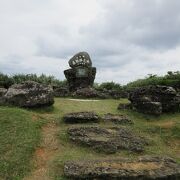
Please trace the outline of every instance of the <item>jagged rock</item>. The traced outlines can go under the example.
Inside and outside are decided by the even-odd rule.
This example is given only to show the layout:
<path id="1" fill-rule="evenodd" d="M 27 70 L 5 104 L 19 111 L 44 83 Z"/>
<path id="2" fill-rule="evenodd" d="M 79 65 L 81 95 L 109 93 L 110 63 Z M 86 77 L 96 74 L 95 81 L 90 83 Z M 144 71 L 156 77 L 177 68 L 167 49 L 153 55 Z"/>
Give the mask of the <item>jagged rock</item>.
<path id="1" fill-rule="evenodd" d="M 8 90 L 4 88 L 0 88 L 0 105 L 3 105 L 5 102 L 4 94 L 5 95 L 7 91 Z"/>
<path id="2" fill-rule="evenodd" d="M 54 102 L 53 91 L 51 87 L 46 85 L 40 84 L 36 82 L 31 81 L 27 81 L 21 84 L 15 84 L 10 87 L 7 92 L 4 96 L 5 101 L 4 104 L 8 105 L 12 105 L 20 107 L 35 107 L 48 105 L 52 105 Z"/>
<path id="3" fill-rule="evenodd" d="M 72 128 L 68 129 L 68 133 L 71 140 L 77 143 L 82 144 L 89 146 L 98 151 L 102 151 L 106 153 L 115 153 L 120 150 L 124 149 L 137 152 L 141 152 L 144 150 L 144 146 L 147 145 L 147 141 L 143 138 L 136 135 L 134 133 L 127 129 L 120 127 L 105 128 L 97 127 L 78 127 L 76 128 Z"/>
<path id="4" fill-rule="evenodd" d="M 88 53 L 86 52 L 80 52 L 76 54 L 69 60 L 69 65 L 71 68 L 64 71 L 65 76 L 67 80 L 70 92 L 71 91 L 75 91 L 80 88 L 83 88 L 92 87 L 93 85 L 96 73 L 96 68 L 94 67 L 92 67 L 92 62 L 90 57 Z"/>
<path id="5" fill-rule="evenodd" d="M 64 87 L 53 86 L 53 90 L 55 98 L 56 97 L 65 97 L 69 96 L 69 92 L 68 88 Z"/>
<path id="6" fill-rule="evenodd" d="M 138 88 L 132 91 L 129 95 L 129 99 L 131 102 L 133 107 L 134 107 L 140 112 L 157 115 L 159 115 L 163 112 L 172 112 L 179 111 L 180 109 L 180 97 L 174 88 L 166 86 L 146 86 L 148 87 L 144 87 Z"/>
<path id="7" fill-rule="evenodd" d="M 115 114 L 107 113 L 109 114 L 105 114 L 102 118 L 105 122 L 112 122 L 116 124 L 133 124 L 133 121 L 131 119 L 124 115 Z"/>
<path id="8" fill-rule="evenodd" d="M 125 158 L 118 158 L 109 160 L 107 159 L 103 160 L 103 159 L 96 160 L 76 161 L 70 161 L 65 163 L 64 168 L 64 175 L 69 178 L 74 179 L 85 179 L 94 180 L 92 179 L 101 180 L 116 180 L 153 180 L 157 179 L 166 180 L 176 180 L 180 179 L 180 167 L 173 159 L 166 157 L 158 157 L 143 156 L 145 157 L 140 157 L 134 160 L 129 159 Z"/>
<path id="9" fill-rule="evenodd" d="M 7 90 L 8 89 L 2 88 L 0 88 L 0 97 L 2 97 L 6 94 Z"/>
<path id="10" fill-rule="evenodd" d="M 63 118 L 64 120 L 64 122 L 69 123 L 86 123 L 93 122 L 97 122 L 99 121 L 99 117 L 96 113 L 92 112 L 78 112 L 74 113 L 71 113 L 65 114 Z"/>
<path id="11" fill-rule="evenodd" d="M 128 97 L 128 93 L 126 91 L 122 90 L 113 90 L 101 89 L 103 90 L 100 89 L 97 91 L 101 92 L 101 93 L 106 95 L 107 97 L 115 99 L 126 98 Z"/>
<path id="12" fill-rule="evenodd" d="M 98 92 L 98 91 L 90 87 L 85 88 L 77 89 L 73 94 L 72 92 L 72 96 L 76 97 L 85 98 L 99 98 L 104 99 L 109 97 L 106 95 L 106 94 Z"/>

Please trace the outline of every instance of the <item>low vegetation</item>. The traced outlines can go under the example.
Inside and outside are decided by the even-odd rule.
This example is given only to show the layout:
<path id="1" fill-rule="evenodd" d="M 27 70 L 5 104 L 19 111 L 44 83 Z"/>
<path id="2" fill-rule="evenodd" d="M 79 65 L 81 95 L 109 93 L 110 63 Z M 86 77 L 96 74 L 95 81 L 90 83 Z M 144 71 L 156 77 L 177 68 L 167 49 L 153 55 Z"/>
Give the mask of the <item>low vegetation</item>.
<path id="1" fill-rule="evenodd" d="M 124 91 L 128 91 L 134 88 L 139 87 L 150 85 L 162 85 L 171 86 L 180 89 L 180 71 L 176 71 L 176 72 L 169 71 L 166 75 L 162 76 L 159 76 L 150 74 L 146 77 L 142 79 L 139 79 L 129 83 L 126 85 L 122 86 L 121 84 L 113 82 L 114 81 L 111 82 L 95 83 L 94 86 L 95 89 L 100 90 L 107 89 L 105 90 Z M 35 74 L 17 74 L 10 76 L 0 73 L 0 86 L 7 88 L 11 85 L 15 83 L 21 83 L 25 81 L 29 80 L 37 82 L 54 86 L 67 87 L 67 81 L 65 80 L 60 80 L 56 78 L 53 76 L 48 76 L 44 74 L 38 76 Z"/>
<path id="2" fill-rule="evenodd" d="M 165 76 L 160 76 L 149 74 L 148 77 L 147 77 L 143 79 L 139 79 L 135 81 L 128 83 L 125 87 L 126 89 L 130 89 L 134 88 L 139 87 L 150 85 L 159 85 L 170 86 L 176 88 L 180 88 L 180 71 L 176 71 L 176 72 L 169 71 Z"/>
<path id="3" fill-rule="evenodd" d="M 43 141 L 43 133 L 40 134 L 41 125 L 45 126 L 49 124 L 45 131 L 45 135 L 52 134 L 53 128 L 47 129 L 50 127 L 56 127 L 57 133 L 54 138 L 57 143 L 55 148 L 56 150 L 51 153 L 51 149 L 48 150 L 47 156 L 49 155 L 53 156 L 49 163 L 48 156 L 46 159 L 49 168 L 47 176 L 49 176 L 53 179 L 65 179 L 63 176 L 63 164 L 68 160 L 105 158 L 126 157 L 134 158 L 140 155 L 166 155 L 173 158 L 180 163 L 180 151 L 179 147 L 180 143 L 179 138 L 180 140 L 180 113 L 168 114 L 164 114 L 161 116 L 157 117 L 145 115 L 129 110 L 124 110 L 118 111 L 117 107 L 119 103 L 128 103 L 127 99 L 115 100 L 104 100 L 84 102 L 85 101 L 75 101 L 65 98 L 56 98 L 54 106 L 50 107 L 30 110 L 25 110 L 17 108 L 0 107 L 0 179 L 22 179 L 29 172 L 34 170 L 33 166 L 37 168 L 36 163 L 32 164 L 33 155 Z M 122 151 L 115 154 L 107 155 L 103 153 L 99 153 L 92 150 L 91 148 L 78 146 L 70 141 L 67 134 L 67 128 L 72 127 L 72 125 L 63 123 L 62 117 L 65 113 L 76 112 L 79 111 L 94 111 L 101 116 L 106 113 L 123 114 L 127 115 L 134 121 L 134 125 L 127 125 L 127 128 L 131 129 L 135 132 L 147 138 L 150 143 L 143 153 L 139 154 L 126 151 Z M 98 125 L 102 127 L 111 126 L 118 126 L 112 123 L 106 123 L 102 122 Z M 97 125 L 92 123 L 90 124 L 86 124 L 86 126 Z M 41 162 L 40 166 L 44 164 Z M 81 126 L 80 125 L 73 125 L 75 126 Z M 47 150 L 43 149 L 42 152 Z M 54 123 L 54 126 L 50 125 Z"/>
<path id="4" fill-rule="evenodd" d="M 15 180 L 21 179 L 31 170 L 31 166 L 30 164 L 35 148 L 36 148 L 40 141 L 40 128 L 42 124 L 41 119 L 36 119 L 39 121 L 34 121 L 33 118 L 33 114 L 27 110 L 23 110 L 18 108 L 0 107 L 0 179 L 17 179 Z"/>

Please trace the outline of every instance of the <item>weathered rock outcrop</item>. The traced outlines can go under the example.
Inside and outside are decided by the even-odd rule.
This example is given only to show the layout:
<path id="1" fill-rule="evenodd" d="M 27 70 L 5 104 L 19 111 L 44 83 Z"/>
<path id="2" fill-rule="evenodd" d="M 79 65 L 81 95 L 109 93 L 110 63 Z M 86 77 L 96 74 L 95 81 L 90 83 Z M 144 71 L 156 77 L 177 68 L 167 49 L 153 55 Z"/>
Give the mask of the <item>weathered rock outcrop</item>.
<path id="1" fill-rule="evenodd" d="M 68 131 L 69 136 L 71 140 L 75 142 L 80 144 L 89 146 L 98 151 L 101 151 L 107 153 L 115 153 L 120 150 L 125 149 L 130 151 L 141 152 L 144 150 L 144 146 L 147 145 L 147 141 L 143 138 L 136 135 L 134 133 L 127 129 L 120 127 L 105 128 L 97 127 L 78 127 L 76 128 L 70 128 Z"/>
<path id="2" fill-rule="evenodd" d="M 103 179 L 110 180 L 146 180 L 153 180 L 157 179 L 166 180 L 176 180 L 180 179 L 180 167 L 173 159 L 166 157 L 155 157 L 146 156 L 142 157 L 139 157 L 139 158 L 135 160 L 118 158 L 116 159 L 107 160 L 102 160 L 76 161 L 70 161 L 65 163 L 64 168 L 64 173 L 66 177 L 73 179 L 85 179 L 94 180 L 92 179 L 101 180 L 105 180 Z"/>
<path id="3" fill-rule="evenodd" d="M 109 114 L 105 114 L 102 118 L 105 122 L 112 122 L 116 124 L 133 124 L 133 121 L 128 117 L 124 115 L 115 114 L 107 113 Z"/>
<path id="4" fill-rule="evenodd" d="M 1 105 L 12 105 L 20 107 L 31 107 L 46 106 L 51 105 L 55 102 L 54 101 L 53 91 L 51 87 L 46 85 L 40 84 L 36 82 L 31 81 L 27 81 L 21 84 L 15 84 L 11 86 L 2 98 L 3 98 L 3 102 L 1 102 Z"/>
<path id="5" fill-rule="evenodd" d="M 2 88 L 0 88 L 0 97 L 2 97 L 6 94 L 7 90 L 8 89 Z"/>
<path id="6" fill-rule="evenodd" d="M 56 97 L 66 97 L 70 95 L 69 92 L 68 88 L 64 87 L 53 86 L 53 90 L 55 98 Z"/>
<path id="7" fill-rule="evenodd" d="M 94 122 L 98 122 L 100 118 L 99 117 L 96 113 L 92 112 L 78 112 L 74 113 L 71 113 L 65 114 L 63 118 L 64 120 L 64 122 L 69 123 L 85 123 Z"/>
<path id="8" fill-rule="evenodd" d="M 139 112 L 157 115 L 159 115 L 163 112 L 172 112 L 179 111 L 180 109 L 180 96 L 176 91 L 174 88 L 166 86 L 146 86 L 148 87 L 144 87 L 138 88 L 133 91 L 129 94 L 129 99 L 131 102 L 133 107 L 135 107 Z"/>
<path id="9" fill-rule="evenodd" d="M 90 87 L 85 88 L 77 89 L 74 93 L 73 91 L 72 96 L 82 98 L 98 98 L 103 99 L 108 98 L 108 95 L 107 95 L 96 90 Z"/>

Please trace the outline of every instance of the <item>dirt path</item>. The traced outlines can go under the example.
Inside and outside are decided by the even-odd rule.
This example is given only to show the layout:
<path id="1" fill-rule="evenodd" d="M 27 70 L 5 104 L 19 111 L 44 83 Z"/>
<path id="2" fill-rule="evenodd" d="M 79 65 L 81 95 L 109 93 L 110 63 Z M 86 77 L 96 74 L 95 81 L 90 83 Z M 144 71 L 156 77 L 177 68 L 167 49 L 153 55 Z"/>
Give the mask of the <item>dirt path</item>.
<path id="1" fill-rule="evenodd" d="M 29 176 L 24 178 L 24 180 L 48 180 L 52 179 L 50 176 L 50 171 L 52 162 L 57 153 L 60 148 L 60 145 L 58 141 L 57 134 L 59 129 L 55 122 L 50 122 L 52 123 L 49 123 L 45 126 L 42 129 L 42 142 L 39 148 L 36 149 L 33 161 L 33 163 L 35 167 L 32 171 L 32 172 Z"/>

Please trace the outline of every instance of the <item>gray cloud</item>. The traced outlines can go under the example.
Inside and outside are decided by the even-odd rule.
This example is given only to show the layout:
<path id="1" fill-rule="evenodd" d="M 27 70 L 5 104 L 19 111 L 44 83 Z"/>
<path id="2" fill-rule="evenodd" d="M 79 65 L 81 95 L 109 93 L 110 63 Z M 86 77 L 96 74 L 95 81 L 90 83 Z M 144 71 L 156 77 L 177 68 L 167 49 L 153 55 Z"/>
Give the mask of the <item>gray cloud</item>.
<path id="1" fill-rule="evenodd" d="M 64 79 L 63 70 L 68 67 L 68 59 L 79 51 L 87 51 L 91 56 L 93 61 L 93 65 L 97 67 L 98 72 L 97 77 L 98 82 L 114 80 L 123 84 L 138 78 L 141 78 L 149 73 L 159 74 L 163 74 L 169 70 L 175 71 L 180 69 L 180 10 L 180 0 L 153 0 L 149 1 L 141 0 L 85 0 L 56 0 L 34 1 L 15 0 L 13 1 L 7 0 L 5 1 L 0 1 L 0 71 L 7 73 L 39 73 L 51 74 L 61 79 Z"/>

